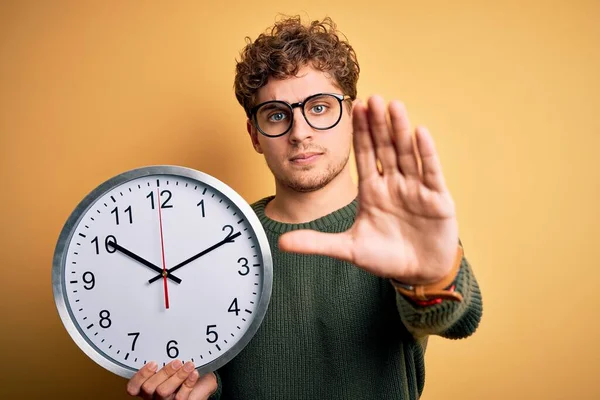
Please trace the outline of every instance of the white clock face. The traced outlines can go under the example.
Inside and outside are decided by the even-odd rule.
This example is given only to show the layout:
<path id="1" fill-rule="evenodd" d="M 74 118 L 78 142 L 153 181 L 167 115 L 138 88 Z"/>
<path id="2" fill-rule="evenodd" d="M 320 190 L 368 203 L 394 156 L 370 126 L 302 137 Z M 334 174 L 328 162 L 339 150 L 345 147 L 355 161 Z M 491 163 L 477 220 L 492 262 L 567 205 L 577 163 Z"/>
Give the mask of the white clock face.
<path id="1" fill-rule="evenodd" d="M 175 359 L 194 362 L 201 373 L 215 370 L 236 355 L 248 342 L 262 320 L 270 297 L 272 276 L 270 252 L 260 224 L 249 206 L 229 188 L 210 176 L 198 172 L 177 167 L 149 167 L 124 174 L 104 184 L 86 198 L 71 217 L 61 235 L 55 256 L 53 278 L 57 306 L 67 329 L 80 347 L 99 364 L 122 376 L 129 377 L 148 362 L 155 361 L 161 366 Z"/>

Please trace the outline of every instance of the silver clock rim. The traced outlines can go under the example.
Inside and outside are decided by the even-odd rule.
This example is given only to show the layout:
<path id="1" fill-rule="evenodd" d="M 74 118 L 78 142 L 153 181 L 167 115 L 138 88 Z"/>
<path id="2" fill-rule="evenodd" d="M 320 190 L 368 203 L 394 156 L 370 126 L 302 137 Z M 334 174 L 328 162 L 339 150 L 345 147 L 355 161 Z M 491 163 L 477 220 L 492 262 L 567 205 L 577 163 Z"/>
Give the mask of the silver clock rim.
<path id="1" fill-rule="evenodd" d="M 196 369 L 200 375 L 215 371 L 225 365 L 241 352 L 255 335 L 261 325 L 269 305 L 272 290 L 273 270 L 272 256 L 264 228 L 248 202 L 229 186 L 216 178 L 203 172 L 187 167 L 172 165 L 153 165 L 132 169 L 115 176 L 102 183 L 89 193 L 76 207 L 67 220 L 59 236 L 54 252 L 52 270 L 52 281 L 53 293 L 56 307 L 62 322 L 70 336 L 84 353 L 102 367 L 124 378 L 130 378 L 138 371 L 105 356 L 92 345 L 74 322 L 74 317 L 65 300 L 64 270 L 66 258 L 66 251 L 76 228 L 87 211 L 97 199 L 115 187 L 137 178 L 154 175 L 170 175 L 190 178 L 204 183 L 214 188 L 230 199 L 239 209 L 243 213 L 253 230 L 259 243 L 264 268 L 261 296 L 255 312 L 255 317 L 240 340 L 222 355 L 211 362 Z"/>

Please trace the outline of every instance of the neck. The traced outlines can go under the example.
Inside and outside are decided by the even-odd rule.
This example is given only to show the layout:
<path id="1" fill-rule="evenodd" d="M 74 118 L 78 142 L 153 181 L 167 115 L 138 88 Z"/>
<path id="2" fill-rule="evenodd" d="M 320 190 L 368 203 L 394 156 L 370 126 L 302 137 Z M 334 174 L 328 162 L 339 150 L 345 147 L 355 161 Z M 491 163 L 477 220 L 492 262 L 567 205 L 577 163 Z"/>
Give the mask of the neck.
<path id="1" fill-rule="evenodd" d="M 275 198 L 267 204 L 265 211 L 265 215 L 274 220 L 285 223 L 302 223 L 315 220 L 333 212 L 347 205 L 355 199 L 358 193 L 358 189 L 352 179 L 348 165 L 328 184 L 324 187 L 318 190 L 310 192 L 298 192 L 276 181 L 276 191 Z"/>

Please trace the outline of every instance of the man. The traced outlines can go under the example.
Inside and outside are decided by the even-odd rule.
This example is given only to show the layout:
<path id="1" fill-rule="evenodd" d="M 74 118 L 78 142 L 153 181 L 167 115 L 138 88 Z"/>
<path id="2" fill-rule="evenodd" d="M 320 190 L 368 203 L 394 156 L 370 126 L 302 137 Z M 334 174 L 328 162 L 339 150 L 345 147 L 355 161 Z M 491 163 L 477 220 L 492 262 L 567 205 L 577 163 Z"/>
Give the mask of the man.
<path id="1" fill-rule="evenodd" d="M 157 372 L 155 363 L 141 369 L 128 383 L 128 393 L 146 398 L 204 399 L 208 398 L 235 399 L 414 399 L 421 395 L 424 383 L 424 355 L 428 334 L 460 339 L 472 334 L 480 322 L 482 307 L 478 285 L 460 246 L 454 203 L 446 186 L 432 138 L 426 129 L 420 126 L 412 136 L 404 105 L 393 100 L 387 109 L 381 97 L 372 96 L 365 105 L 355 99 L 359 68 L 353 48 L 339 37 L 330 18 L 304 26 L 297 17 L 278 22 L 272 30 L 246 46 L 237 65 L 235 83 L 236 97 L 247 113 L 247 130 L 255 151 L 263 155 L 275 179 L 277 193 L 252 204 L 267 233 L 274 259 L 273 292 L 269 309 L 256 336 L 238 356 L 216 373 L 199 377 L 192 364 L 174 361 Z M 353 182 L 348 161 L 352 142 L 355 150 L 359 180 L 358 189 Z"/>

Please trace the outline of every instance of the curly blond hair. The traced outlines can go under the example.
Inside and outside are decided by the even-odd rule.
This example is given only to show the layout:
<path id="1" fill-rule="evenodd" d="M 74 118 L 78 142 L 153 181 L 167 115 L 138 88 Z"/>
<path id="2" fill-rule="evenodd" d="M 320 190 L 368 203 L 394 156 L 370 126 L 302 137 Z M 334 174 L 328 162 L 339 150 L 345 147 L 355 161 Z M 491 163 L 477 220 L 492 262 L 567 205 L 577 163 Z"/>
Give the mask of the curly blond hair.
<path id="1" fill-rule="evenodd" d="M 351 100 L 355 100 L 357 93 L 356 87 L 360 70 L 355 52 L 347 40 L 340 38 L 340 34 L 331 18 L 327 17 L 320 21 L 313 21 L 306 25 L 302 23 L 300 16 L 284 17 L 264 33 L 260 34 L 254 42 L 246 36 L 246 45 L 241 52 L 241 60 L 236 62 L 236 72 L 234 84 L 236 98 L 250 119 L 250 110 L 255 104 L 255 99 L 257 91 L 266 84 L 270 77 L 281 79 L 296 75 L 299 69 L 308 64 L 319 70 L 330 74 L 344 94 L 350 96 Z"/>

